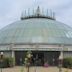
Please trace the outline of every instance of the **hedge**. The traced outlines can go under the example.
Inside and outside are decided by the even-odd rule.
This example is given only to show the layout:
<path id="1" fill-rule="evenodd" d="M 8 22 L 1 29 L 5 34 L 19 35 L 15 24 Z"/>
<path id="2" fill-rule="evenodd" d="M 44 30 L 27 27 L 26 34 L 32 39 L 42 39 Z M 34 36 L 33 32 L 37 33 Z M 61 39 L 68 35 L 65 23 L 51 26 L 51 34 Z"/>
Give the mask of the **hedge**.
<path id="1" fill-rule="evenodd" d="M 14 58 L 10 57 L 4 57 L 1 63 L 1 58 L 0 61 L 0 69 L 1 67 L 4 68 L 9 67 L 13 67 L 14 63 L 13 65 L 14 61 Z"/>
<path id="2" fill-rule="evenodd" d="M 68 58 L 64 58 L 63 61 L 63 67 L 68 68 L 72 68 L 72 58 L 70 57 Z"/>

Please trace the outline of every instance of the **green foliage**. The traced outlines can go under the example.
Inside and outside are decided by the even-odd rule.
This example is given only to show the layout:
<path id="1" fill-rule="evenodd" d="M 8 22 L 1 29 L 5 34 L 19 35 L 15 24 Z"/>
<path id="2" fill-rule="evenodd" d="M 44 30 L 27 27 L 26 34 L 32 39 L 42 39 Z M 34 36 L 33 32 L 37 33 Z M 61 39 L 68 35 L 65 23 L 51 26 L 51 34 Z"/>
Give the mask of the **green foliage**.
<path id="1" fill-rule="evenodd" d="M 2 59 L 2 63 L 0 58 L 0 67 L 4 68 L 7 67 L 13 67 L 14 64 L 13 63 L 14 59 L 11 57 L 5 57 Z"/>
<path id="2" fill-rule="evenodd" d="M 13 61 L 14 61 L 12 57 L 10 57 L 9 59 L 8 57 L 9 67 L 13 67 Z"/>
<path id="3" fill-rule="evenodd" d="M 68 57 L 70 58 L 64 58 L 63 61 L 63 67 L 68 68 L 72 68 L 72 58 Z"/>
<path id="4" fill-rule="evenodd" d="M 25 66 L 29 66 L 31 61 L 32 53 L 31 51 L 27 51 L 26 53 L 24 62 Z"/>

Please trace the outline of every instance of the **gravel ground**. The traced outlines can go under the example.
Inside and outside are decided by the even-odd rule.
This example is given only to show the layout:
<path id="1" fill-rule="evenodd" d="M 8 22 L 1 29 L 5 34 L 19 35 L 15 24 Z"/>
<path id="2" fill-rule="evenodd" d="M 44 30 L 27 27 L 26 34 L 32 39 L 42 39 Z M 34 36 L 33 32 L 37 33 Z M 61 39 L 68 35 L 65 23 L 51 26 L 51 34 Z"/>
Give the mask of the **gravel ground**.
<path id="1" fill-rule="evenodd" d="M 29 72 L 59 72 L 59 69 L 56 67 L 30 67 Z M 4 68 L 3 67 L 2 72 L 27 72 L 27 68 L 19 66 L 16 66 L 12 68 Z M 65 71 L 69 72 L 72 72 L 72 69 L 66 69 L 62 68 L 62 72 L 67 72 Z M 1 72 L 1 68 L 0 71 Z"/>

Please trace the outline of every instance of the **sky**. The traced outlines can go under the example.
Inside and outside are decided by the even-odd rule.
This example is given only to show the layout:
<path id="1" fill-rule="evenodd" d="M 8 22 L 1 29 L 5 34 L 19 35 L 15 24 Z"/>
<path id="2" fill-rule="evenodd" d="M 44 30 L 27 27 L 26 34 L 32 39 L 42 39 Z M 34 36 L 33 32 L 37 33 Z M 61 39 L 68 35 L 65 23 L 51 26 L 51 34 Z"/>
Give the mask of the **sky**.
<path id="1" fill-rule="evenodd" d="M 32 9 L 38 7 L 36 6 L 40 6 L 40 8 L 45 9 L 52 9 L 52 11 L 54 11 L 56 15 L 56 20 L 68 25 L 72 27 L 72 0 L 0 0 L 0 29 L 4 27 L 9 24 L 14 22 L 20 20 L 21 14 L 23 11 L 24 10 L 29 8 Z"/>

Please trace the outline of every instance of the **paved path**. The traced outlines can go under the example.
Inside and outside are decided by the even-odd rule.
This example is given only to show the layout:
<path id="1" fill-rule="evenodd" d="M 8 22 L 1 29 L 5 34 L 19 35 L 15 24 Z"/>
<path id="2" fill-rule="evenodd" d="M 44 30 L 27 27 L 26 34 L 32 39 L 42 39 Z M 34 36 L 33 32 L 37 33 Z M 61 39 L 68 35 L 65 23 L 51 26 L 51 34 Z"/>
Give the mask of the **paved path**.
<path id="1" fill-rule="evenodd" d="M 30 67 L 29 72 L 59 72 L 59 69 L 56 67 L 46 67 L 48 68 L 42 67 Z M 6 68 L 2 69 L 2 72 L 27 72 L 27 69 L 25 67 L 17 66 L 16 67 L 10 68 Z M 68 70 L 68 72 L 72 72 L 72 69 L 67 69 L 62 68 L 62 72 L 66 72 Z M 0 71 L 1 72 L 1 69 Z"/>

